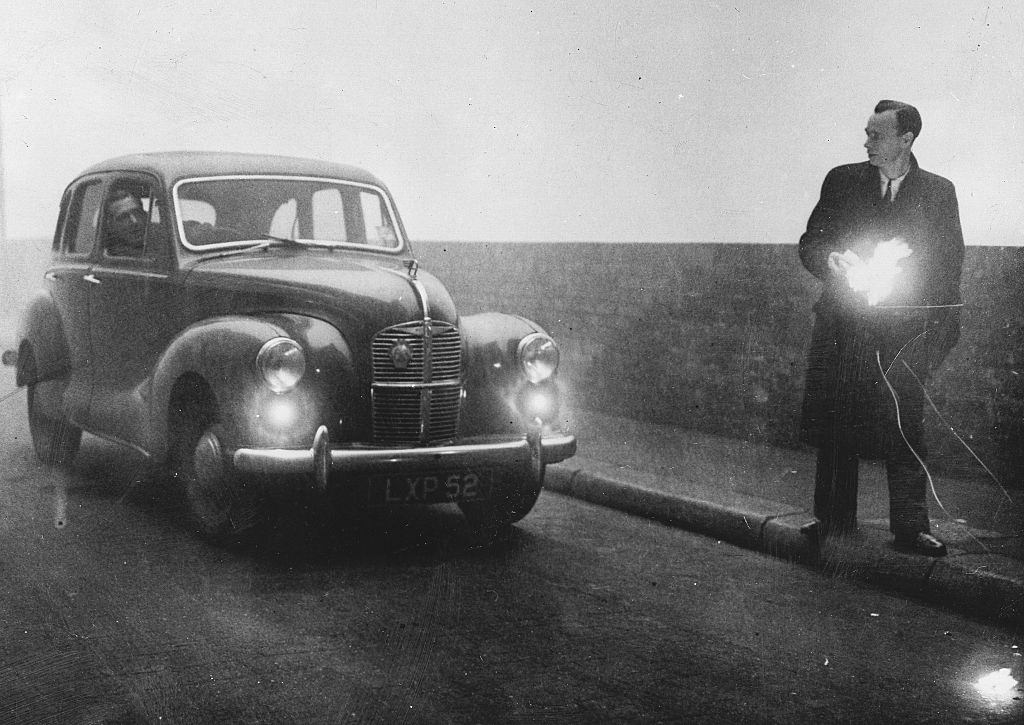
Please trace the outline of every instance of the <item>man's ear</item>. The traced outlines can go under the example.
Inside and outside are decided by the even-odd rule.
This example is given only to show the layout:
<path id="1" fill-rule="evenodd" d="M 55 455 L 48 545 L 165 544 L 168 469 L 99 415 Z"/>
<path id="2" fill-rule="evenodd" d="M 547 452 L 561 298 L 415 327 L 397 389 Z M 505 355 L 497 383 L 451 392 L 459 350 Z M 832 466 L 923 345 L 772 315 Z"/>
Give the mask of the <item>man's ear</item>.
<path id="1" fill-rule="evenodd" d="M 914 133 L 911 131 L 907 131 L 901 135 L 901 139 L 904 145 L 908 147 L 912 145 L 915 139 Z"/>

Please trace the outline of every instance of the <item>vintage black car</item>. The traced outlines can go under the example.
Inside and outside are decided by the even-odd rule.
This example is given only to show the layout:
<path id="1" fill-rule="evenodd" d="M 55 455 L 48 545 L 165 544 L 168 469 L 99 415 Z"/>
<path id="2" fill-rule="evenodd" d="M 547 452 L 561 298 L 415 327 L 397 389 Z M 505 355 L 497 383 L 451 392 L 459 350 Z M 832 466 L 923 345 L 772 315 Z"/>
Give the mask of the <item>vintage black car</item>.
<path id="1" fill-rule="evenodd" d="M 546 465 L 574 455 L 576 438 L 559 431 L 558 347 L 540 326 L 521 317 L 492 313 L 461 316 L 443 284 L 419 267 L 389 192 L 376 177 L 351 166 L 293 158 L 240 154 L 172 152 L 124 156 L 90 167 L 71 183 L 64 194 L 45 283 L 26 309 L 19 333 L 16 383 L 27 386 L 30 429 L 36 454 L 46 463 L 67 464 L 77 452 L 83 430 L 135 449 L 181 491 L 198 532 L 218 540 L 237 538 L 267 518 L 267 500 L 301 490 L 320 491 L 356 508 L 456 502 L 475 527 L 504 527 L 530 511 L 541 490 Z"/>

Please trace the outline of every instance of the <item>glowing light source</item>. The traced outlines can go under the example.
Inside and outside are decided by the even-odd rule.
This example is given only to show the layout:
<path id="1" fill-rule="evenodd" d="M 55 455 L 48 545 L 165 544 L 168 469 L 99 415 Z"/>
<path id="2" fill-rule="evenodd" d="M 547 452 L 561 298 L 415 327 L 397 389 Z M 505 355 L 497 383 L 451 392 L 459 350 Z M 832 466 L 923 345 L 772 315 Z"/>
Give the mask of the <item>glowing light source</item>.
<path id="1" fill-rule="evenodd" d="M 892 291 L 900 271 L 897 263 L 913 254 L 912 250 L 901 239 L 894 239 L 878 244 L 870 258 L 866 260 L 848 249 L 842 256 L 847 263 L 846 276 L 850 288 L 855 291 L 865 293 L 869 305 L 875 305 L 886 298 Z"/>
<path id="2" fill-rule="evenodd" d="M 524 412 L 528 418 L 545 420 L 550 418 L 553 412 L 553 402 L 550 396 L 545 391 L 537 390 L 530 393 L 525 397 L 524 404 Z"/>
<path id="3" fill-rule="evenodd" d="M 297 419 L 297 411 L 295 406 L 291 401 L 284 399 L 272 400 L 267 407 L 267 418 L 270 423 L 278 428 L 285 428 L 289 427 L 295 423 Z"/>
<path id="4" fill-rule="evenodd" d="M 1011 700 L 1016 694 L 1016 688 L 1018 681 L 1012 677 L 1010 668 L 1003 668 L 980 677 L 974 685 L 975 690 L 988 700 L 997 701 Z"/>

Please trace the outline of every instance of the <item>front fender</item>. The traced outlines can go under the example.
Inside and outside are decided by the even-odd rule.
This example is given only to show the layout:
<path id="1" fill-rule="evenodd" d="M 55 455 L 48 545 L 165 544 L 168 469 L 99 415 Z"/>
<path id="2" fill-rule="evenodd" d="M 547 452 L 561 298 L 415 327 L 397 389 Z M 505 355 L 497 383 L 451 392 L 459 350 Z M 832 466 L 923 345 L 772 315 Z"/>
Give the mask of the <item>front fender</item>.
<path id="1" fill-rule="evenodd" d="M 63 376 L 70 370 L 70 354 L 59 312 L 50 292 L 44 289 L 36 292 L 30 300 L 22 315 L 18 330 L 19 353 L 16 371 L 16 384 L 19 386 Z M 30 348 L 34 362 L 34 374 L 29 380 L 29 373 L 25 367 L 28 357 L 25 353 Z"/>
<path id="2" fill-rule="evenodd" d="M 465 395 L 460 422 L 460 435 L 470 435 L 484 433 L 525 433 L 530 421 L 523 417 L 520 404 L 530 385 L 520 367 L 517 351 L 520 341 L 530 333 L 545 332 L 540 325 L 519 316 L 497 313 L 482 313 L 463 317 L 460 324 L 465 346 L 466 364 Z M 557 400 L 557 391 L 552 381 L 543 385 L 547 394 Z"/>
<path id="3" fill-rule="evenodd" d="M 360 368 L 356 364 L 351 348 L 339 330 L 331 324 L 320 319 L 298 314 L 276 314 L 263 316 L 269 321 L 281 327 L 293 339 L 302 344 L 306 357 L 306 373 L 297 389 L 302 412 L 292 440 L 293 444 L 308 448 L 319 424 L 327 425 L 331 441 L 362 440 L 370 426 L 370 380 L 361 378 Z M 281 440 L 281 432 L 272 433 L 273 441 L 264 441 L 277 446 Z"/>
<path id="4" fill-rule="evenodd" d="M 175 338 L 156 365 L 152 386 L 150 451 L 156 460 L 165 460 L 167 456 L 171 399 L 176 383 L 186 377 L 201 380 L 212 394 L 226 447 L 309 446 L 317 427 L 327 423 L 335 436 L 340 421 L 352 416 L 346 406 L 357 405 L 343 396 L 339 405 L 336 391 L 346 388 L 344 381 L 354 379 L 350 349 L 334 327 L 320 320 L 296 315 L 267 315 L 262 316 L 229 316 L 213 318 L 192 325 Z M 298 386 L 288 393 L 276 394 L 269 389 L 256 367 L 256 357 L 262 345 L 273 337 L 290 337 L 302 345 L 306 358 L 306 373 Z M 359 389 L 353 381 L 351 389 Z"/>

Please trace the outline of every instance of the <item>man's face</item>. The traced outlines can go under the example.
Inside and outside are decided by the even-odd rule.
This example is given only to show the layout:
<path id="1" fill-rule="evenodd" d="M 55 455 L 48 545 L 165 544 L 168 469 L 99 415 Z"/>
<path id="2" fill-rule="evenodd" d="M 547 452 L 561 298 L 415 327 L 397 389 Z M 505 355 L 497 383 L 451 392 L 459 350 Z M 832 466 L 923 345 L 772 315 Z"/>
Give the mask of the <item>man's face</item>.
<path id="1" fill-rule="evenodd" d="M 138 199 L 131 196 L 113 201 L 108 209 L 108 223 L 111 234 L 116 239 L 126 242 L 141 243 L 146 223 L 146 215 Z"/>
<path id="2" fill-rule="evenodd" d="M 896 111 L 887 111 L 874 114 L 869 118 L 865 132 L 867 137 L 864 146 L 867 150 L 870 164 L 885 169 L 899 166 L 903 156 L 909 153 L 912 134 L 906 133 L 901 136 L 898 132 Z"/>

